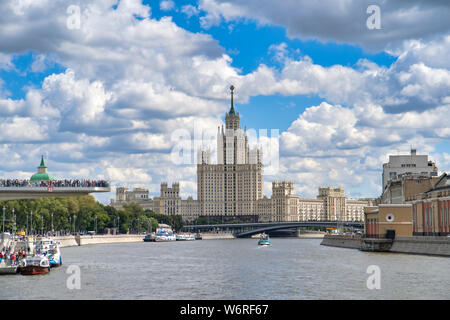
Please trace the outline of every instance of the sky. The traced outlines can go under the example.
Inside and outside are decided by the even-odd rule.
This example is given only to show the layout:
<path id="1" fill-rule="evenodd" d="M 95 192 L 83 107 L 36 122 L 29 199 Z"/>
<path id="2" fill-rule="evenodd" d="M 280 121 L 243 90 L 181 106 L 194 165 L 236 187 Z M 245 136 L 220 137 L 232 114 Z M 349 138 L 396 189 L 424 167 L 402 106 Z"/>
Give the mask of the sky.
<path id="1" fill-rule="evenodd" d="M 0 6 L 0 154 L 3 159 L 0 169 L 0 178 L 30 179 L 44 155 L 49 172 L 58 179 L 105 179 L 111 182 L 112 192 L 94 195 L 100 202 L 107 203 L 114 198 L 116 186 L 147 187 L 151 196 L 159 196 L 160 182 L 180 182 L 182 198 L 196 195 L 196 148 L 214 144 L 215 135 L 230 107 L 230 85 L 234 85 L 235 110 L 240 114 L 241 126 L 257 134 L 256 144 L 270 147 L 263 157 L 266 165 L 264 193 L 271 196 L 271 182 L 277 180 L 294 180 L 296 195 L 307 198 L 316 198 L 318 186 L 344 186 L 348 198 L 377 197 L 381 194 L 382 164 L 388 161 L 389 155 L 409 153 L 412 147 L 436 162 L 440 173 L 450 171 L 450 60 L 450 3 L 446 1 L 287 0 L 283 1 L 253 0 L 144 1 L 140 0 L 10 0 Z"/>

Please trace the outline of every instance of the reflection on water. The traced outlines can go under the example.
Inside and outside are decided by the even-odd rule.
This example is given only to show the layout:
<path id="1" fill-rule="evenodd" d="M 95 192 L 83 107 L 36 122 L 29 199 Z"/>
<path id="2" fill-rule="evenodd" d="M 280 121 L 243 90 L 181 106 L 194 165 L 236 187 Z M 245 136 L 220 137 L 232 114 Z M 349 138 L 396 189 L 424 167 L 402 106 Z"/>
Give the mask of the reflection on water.
<path id="1" fill-rule="evenodd" d="M 258 248 L 256 239 L 209 240 L 186 242 L 109 244 L 62 248 L 64 266 L 52 269 L 49 274 L 36 276 L 0 276 L 0 299 L 233 299 L 424 299 L 450 299 L 450 274 L 448 273 L 449 259 L 444 257 L 435 257 L 386 253 L 372 253 L 349 249 L 320 246 L 321 239 L 272 238 L 272 246 Z M 65 273 L 70 264 L 79 265 L 81 272 L 81 289 L 68 289 L 66 283 L 70 275 Z M 369 265 L 378 265 L 381 271 L 381 289 L 367 289 L 366 282 L 370 274 L 366 273 Z"/>

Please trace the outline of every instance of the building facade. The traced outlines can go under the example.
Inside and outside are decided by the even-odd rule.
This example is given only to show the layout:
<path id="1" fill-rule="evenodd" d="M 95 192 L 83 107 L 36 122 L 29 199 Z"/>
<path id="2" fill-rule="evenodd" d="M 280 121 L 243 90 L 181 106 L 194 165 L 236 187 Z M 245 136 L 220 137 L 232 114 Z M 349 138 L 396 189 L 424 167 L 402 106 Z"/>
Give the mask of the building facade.
<path id="1" fill-rule="evenodd" d="M 389 155 L 389 162 L 383 164 L 382 184 L 382 188 L 383 192 L 387 187 L 390 181 L 395 181 L 399 179 L 401 175 L 406 174 L 416 174 L 429 177 L 438 175 L 438 169 L 435 163 L 428 160 L 428 155 L 417 155 L 416 149 L 412 149 L 409 155 Z"/>

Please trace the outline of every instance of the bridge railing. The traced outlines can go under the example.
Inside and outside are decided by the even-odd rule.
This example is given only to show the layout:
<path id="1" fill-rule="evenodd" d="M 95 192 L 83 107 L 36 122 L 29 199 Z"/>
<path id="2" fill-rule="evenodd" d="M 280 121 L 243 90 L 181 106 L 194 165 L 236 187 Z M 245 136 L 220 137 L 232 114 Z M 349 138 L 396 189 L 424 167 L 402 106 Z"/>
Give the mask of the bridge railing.
<path id="1" fill-rule="evenodd" d="M 93 187 L 109 188 L 110 184 L 108 181 L 104 180 L 71 179 L 57 180 L 39 181 L 35 181 L 16 179 L 0 179 L 0 188 L 95 188 Z"/>

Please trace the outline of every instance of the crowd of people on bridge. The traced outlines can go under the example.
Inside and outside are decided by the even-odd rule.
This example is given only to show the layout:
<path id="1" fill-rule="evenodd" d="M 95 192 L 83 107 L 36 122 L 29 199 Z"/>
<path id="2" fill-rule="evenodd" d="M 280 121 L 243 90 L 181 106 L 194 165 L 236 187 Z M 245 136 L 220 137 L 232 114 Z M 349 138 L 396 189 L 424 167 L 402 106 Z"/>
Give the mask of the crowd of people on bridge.
<path id="1" fill-rule="evenodd" d="M 55 187 L 109 187 L 109 183 L 105 180 L 93 180 L 77 179 L 73 180 L 69 179 L 61 180 L 34 181 L 17 179 L 0 179 L 0 187 L 44 187 L 48 188 Z"/>

